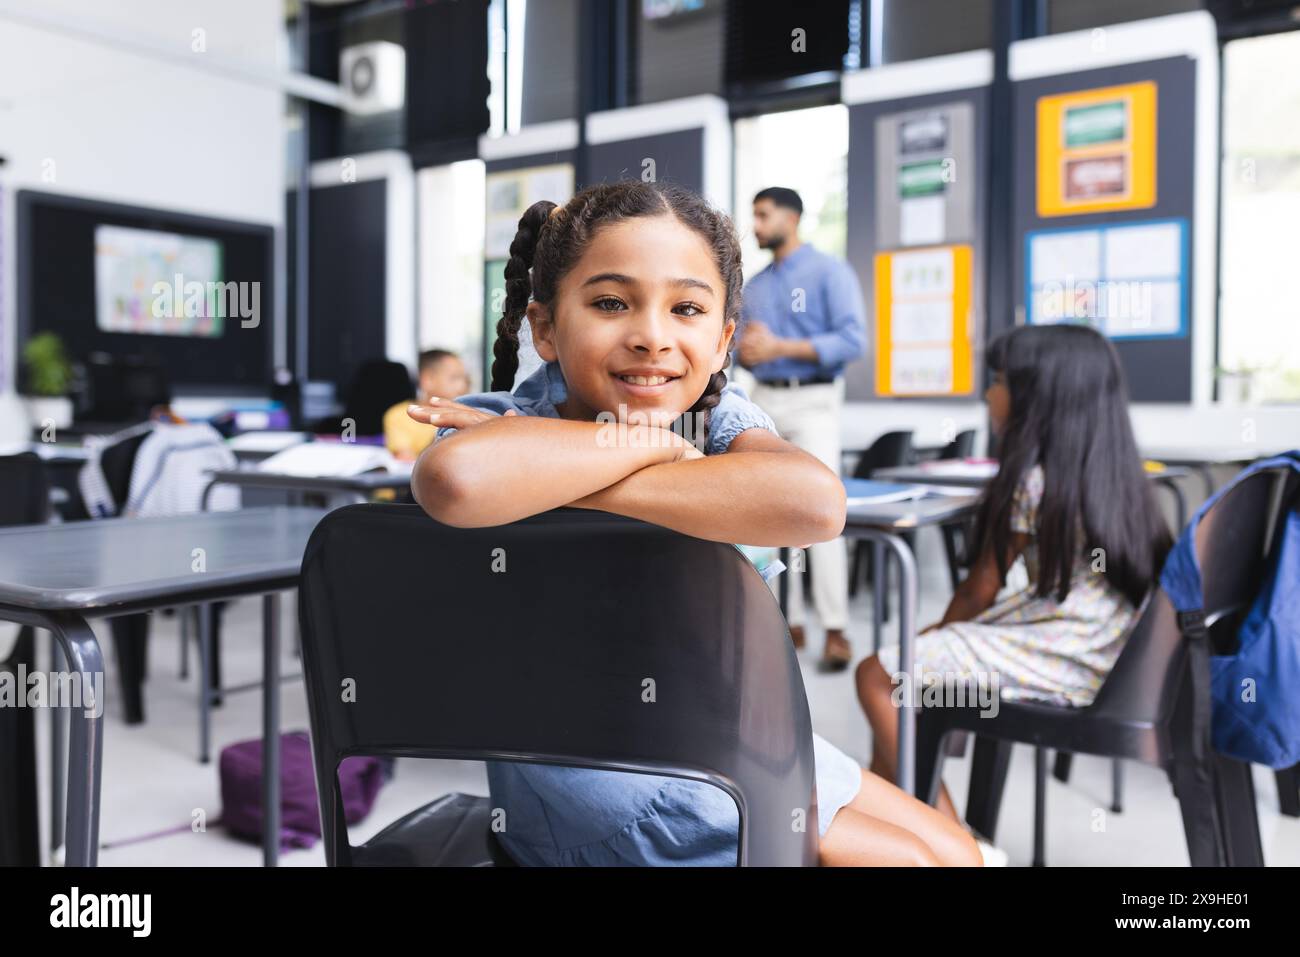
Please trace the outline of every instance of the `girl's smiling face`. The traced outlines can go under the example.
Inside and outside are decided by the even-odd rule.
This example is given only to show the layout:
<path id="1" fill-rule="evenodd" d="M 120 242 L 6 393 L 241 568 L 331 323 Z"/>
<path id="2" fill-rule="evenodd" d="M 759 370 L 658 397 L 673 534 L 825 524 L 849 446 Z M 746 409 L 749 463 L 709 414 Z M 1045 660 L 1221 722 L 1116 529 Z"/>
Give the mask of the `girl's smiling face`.
<path id="1" fill-rule="evenodd" d="M 650 424 L 666 427 L 700 398 L 713 374 L 722 369 L 736 324 L 725 319 L 725 284 L 708 244 L 699 234 L 669 215 L 628 219 L 601 227 L 577 262 L 561 279 L 550 307 L 533 302 L 527 307 L 535 347 L 542 360 L 559 362 L 569 394 L 559 410 L 566 418 L 594 420 L 601 411 L 618 414 L 620 405 L 648 416 Z"/>

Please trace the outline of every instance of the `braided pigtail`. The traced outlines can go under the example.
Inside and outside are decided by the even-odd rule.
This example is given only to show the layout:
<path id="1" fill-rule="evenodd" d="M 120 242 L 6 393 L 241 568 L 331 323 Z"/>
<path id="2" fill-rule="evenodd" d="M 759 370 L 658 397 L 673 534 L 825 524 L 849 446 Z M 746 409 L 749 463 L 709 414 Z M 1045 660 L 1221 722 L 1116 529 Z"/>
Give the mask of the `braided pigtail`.
<path id="1" fill-rule="evenodd" d="M 491 391 L 508 391 L 513 388 L 515 376 L 518 369 L 519 331 L 532 295 L 532 283 L 530 275 L 540 232 L 556 204 L 548 201 L 539 201 L 528 208 L 520 219 L 517 232 L 509 248 L 510 256 L 505 268 L 505 287 L 506 295 L 503 314 L 496 327 L 497 336 L 493 346 L 494 359 L 491 368 Z"/>
<path id="2" fill-rule="evenodd" d="M 728 351 L 721 370 L 712 374 L 702 396 L 683 414 L 681 434 L 702 451 L 707 447 L 711 412 L 719 403 L 722 393 L 728 382 L 726 371 L 731 362 L 731 355 Z"/>

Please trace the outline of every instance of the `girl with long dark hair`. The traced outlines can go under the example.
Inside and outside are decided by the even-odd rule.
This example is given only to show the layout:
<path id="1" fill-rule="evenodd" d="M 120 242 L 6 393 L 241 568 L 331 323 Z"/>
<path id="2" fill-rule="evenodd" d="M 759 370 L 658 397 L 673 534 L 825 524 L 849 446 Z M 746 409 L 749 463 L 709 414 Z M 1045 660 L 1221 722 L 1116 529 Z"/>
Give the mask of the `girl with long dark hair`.
<path id="1" fill-rule="evenodd" d="M 1126 386 L 1115 350 L 1099 332 L 1082 325 L 1020 326 L 993 340 L 986 353 L 993 379 L 985 397 L 999 449 L 999 471 L 984 491 L 977 517 L 969 575 L 959 585 L 941 621 L 916 638 L 916 668 L 921 681 L 987 680 L 1007 700 L 1032 700 L 1068 706 L 1089 705 L 1117 658 L 1132 616 L 1158 574 L 1172 540 L 1153 499 L 1131 429 Z M 897 710 L 893 699 L 898 650 L 891 647 L 862 662 L 857 671 L 858 695 L 873 730 L 873 772 L 892 777 L 897 744 Z M 1026 565 L 1028 587 L 1001 596 L 1010 566 L 1020 556 Z M 957 817 L 945 790 L 939 808 Z"/>

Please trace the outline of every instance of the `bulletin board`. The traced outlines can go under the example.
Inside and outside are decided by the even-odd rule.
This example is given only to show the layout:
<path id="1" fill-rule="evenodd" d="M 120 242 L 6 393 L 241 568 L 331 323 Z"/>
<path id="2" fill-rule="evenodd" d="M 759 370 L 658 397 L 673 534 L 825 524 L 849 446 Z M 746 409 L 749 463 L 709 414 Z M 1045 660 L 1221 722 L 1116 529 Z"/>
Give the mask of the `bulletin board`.
<path id="1" fill-rule="evenodd" d="M 975 395 L 984 327 L 984 225 L 986 212 L 987 144 L 988 90 L 987 86 L 850 104 L 847 254 L 860 279 L 868 307 L 869 354 L 846 369 L 846 397 L 853 402 L 903 398 L 940 399 Z M 936 287 L 926 291 L 927 264 Z"/>
<path id="2" fill-rule="evenodd" d="M 1043 218 L 1093 212 L 1150 208 L 1156 201 L 1156 131 L 1157 83 L 1145 81 L 1040 97 L 1037 102 L 1037 214 Z"/>
<path id="3" fill-rule="evenodd" d="M 1115 346 L 1134 402 L 1188 402 L 1193 393 L 1193 340 L 1198 322 L 1213 322 L 1212 315 L 1198 316 L 1193 308 L 1196 279 L 1196 191 L 1197 83 L 1196 60 L 1185 55 L 1164 58 L 1024 79 L 1013 82 L 1013 181 L 1023 185 L 1013 192 L 1012 236 L 1018 254 L 1012 257 L 1016 313 L 989 317 L 989 337 L 1018 323 L 1087 321 L 1106 334 Z M 1101 163 L 1079 174 L 1067 164 L 1090 158 Z M 1137 299 L 1124 286 L 1136 283 Z"/>
<path id="4" fill-rule="evenodd" d="M 966 394 L 972 390 L 972 246 L 963 244 L 878 253 L 875 258 L 875 378 L 877 395 L 891 397 Z"/>

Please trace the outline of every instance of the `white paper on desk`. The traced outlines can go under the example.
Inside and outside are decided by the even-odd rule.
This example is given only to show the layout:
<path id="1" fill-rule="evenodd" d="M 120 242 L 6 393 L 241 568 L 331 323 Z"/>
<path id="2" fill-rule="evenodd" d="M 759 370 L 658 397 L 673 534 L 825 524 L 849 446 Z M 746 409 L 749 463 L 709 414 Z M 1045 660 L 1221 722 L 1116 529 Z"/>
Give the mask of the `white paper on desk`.
<path id="1" fill-rule="evenodd" d="M 312 442 L 294 446 L 277 453 L 258 463 L 257 469 L 266 472 L 306 477 L 337 477 L 354 476 L 377 470 L 389 470 L 394 460 L 384 447 L 331 442 Z"/>
<path id="2" fill-rule="evenodd" d="M 227 445 L 234 452 L 261 452 L 274 453 L 304 443 L 309 439 L 309 434 L 304 432 L 264 431 L 253 431 L 240 434 L 228 440 Z"/>
<path id="3" fill-rule="evenodd" d="M 955 478 L 990 479 L 997 473 L 999 466 L 997 462 L 970 462 L 963 460 L 954 461 L 937 461 L 923 464 L 921 468 L 928 474 L 938 476 L 945 476 Z"/>

